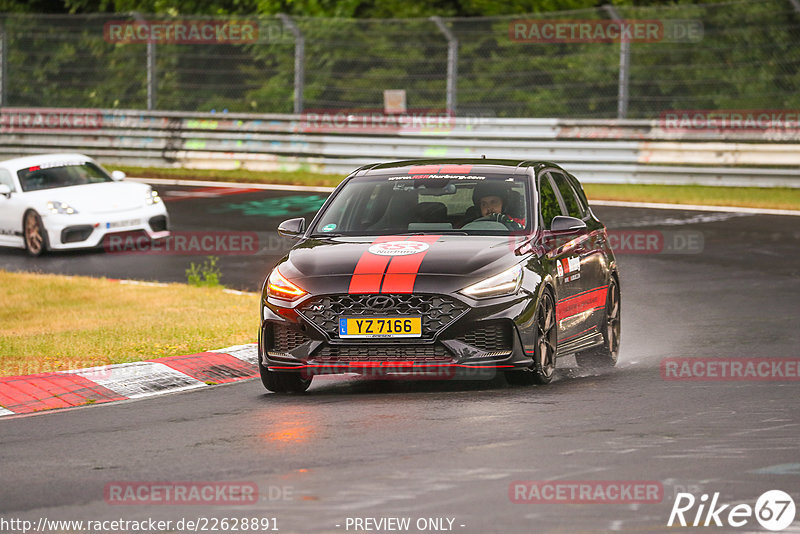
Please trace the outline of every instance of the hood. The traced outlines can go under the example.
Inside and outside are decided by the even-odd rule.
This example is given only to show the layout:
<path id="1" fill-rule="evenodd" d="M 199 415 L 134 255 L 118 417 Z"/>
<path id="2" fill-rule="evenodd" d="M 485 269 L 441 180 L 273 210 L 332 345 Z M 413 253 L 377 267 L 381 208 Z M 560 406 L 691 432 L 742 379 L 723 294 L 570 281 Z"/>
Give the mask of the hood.
<path id="1" fill-rule="evenodd" d="M 132 182 L 106 182 L 100 183 L 48 189 L 24 193 L 26 198 L 34 199 L 38 202 L 59 201 L 67 203 L 81 214 L 99 214 L 137 209 L 145 206 L 145 194 L 150 187 L 144 184 Z"/>
<path id="2" fill-rule="evenodd" d="M 441 236 L 422 235 L 418 236 L 388 236 L 360 238 L 341 237 L 324 239 L 309 239 L 297 245 L 280 265 L 281 273 L 311 293 L 348 293 L 351 287 L 358 287 L 357 293 L 408 293 L 412 292 L 435 293 L 453 292 L 509 268 L 522 259 L 513 252 L 525 240 L 525 236 L 474 236 L 452 235 Z"/>

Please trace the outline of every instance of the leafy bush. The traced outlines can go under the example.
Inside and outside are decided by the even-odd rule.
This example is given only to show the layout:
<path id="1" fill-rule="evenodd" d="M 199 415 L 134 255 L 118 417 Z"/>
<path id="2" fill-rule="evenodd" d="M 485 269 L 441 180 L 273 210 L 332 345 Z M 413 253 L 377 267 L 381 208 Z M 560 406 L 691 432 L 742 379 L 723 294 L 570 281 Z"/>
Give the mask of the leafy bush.
<path id="1" fill-rule="evenodd" d="M 220 280 L 222 276 L 221 270 L 217 266 L 218 257 L 212 256 L 208 256 L 206 260 L 200 265 L 196 265 L 193 261 L 185 272 L 188 284 L 197 287 L 221 287 Z"/>

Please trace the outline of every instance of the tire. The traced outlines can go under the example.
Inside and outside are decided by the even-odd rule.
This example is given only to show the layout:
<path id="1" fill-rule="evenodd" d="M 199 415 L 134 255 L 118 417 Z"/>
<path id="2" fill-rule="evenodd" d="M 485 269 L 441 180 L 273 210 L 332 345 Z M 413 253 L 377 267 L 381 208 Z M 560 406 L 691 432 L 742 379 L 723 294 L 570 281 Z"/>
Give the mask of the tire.
<path id="1" fill-rule="evenodd" d="M 514 385 L 529 385 L 534 384 L 545 385 L 550 383 L 554 375 L 556 364 L 557 340 L 557 326 L 555 318 L 555 305 L 553 297 L 549 291 L 545 291 L 538 305 L 535 318 L 536 330 L 536 341 L 532 366 L 528 369 L 506 372 L 507 383 Z"/>
<path id="2" fill-rule="evenodd" d="M 260 356 L 258 364 L 262 383 L 266 389 L 272 392 L 277 393 L 299 394 L 305 392 L 309 387 L 312 381 L 313 377 L 303 378 L 300 372 L 277 372 L 271 371 L 263 365 Z"/>
<path id="3" fill-rule="evenodd" d="M 23 219 L 23 233 L 26 250 L 30 256 L 35 257 L 40 256 L 48 250 L 49 246 L 47 238 L 47 234 L 39 214 L 34 211 L 27 211 Z"/>
<path id="4" fill-rule="evenodd" d="M 575 354 L 576 361 L 580 367 L 595 368 L 607 368 L 614 367 L 618 360 L 620 341 L 621 324 L 620 320 L 621 306 L 619 287 L 616 281 L 612 276 L 608 291 L 602 331 L 603 339 L 603 345 Z"/>

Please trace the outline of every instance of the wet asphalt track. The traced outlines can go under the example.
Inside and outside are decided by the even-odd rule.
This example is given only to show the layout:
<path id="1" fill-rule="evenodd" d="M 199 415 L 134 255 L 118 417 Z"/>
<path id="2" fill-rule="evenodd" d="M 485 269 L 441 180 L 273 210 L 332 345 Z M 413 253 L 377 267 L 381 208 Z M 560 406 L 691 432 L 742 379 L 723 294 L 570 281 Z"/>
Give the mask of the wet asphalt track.
<path id="1" fill-rule="evenodd" d="M 675 382 L 661 379 L 658 362 L 667 357 L 798 357 L 800 334 L 800 219 L 791 217 L 597 207 L 596 214 L 613 229 L 702 232 L 704 252 L 690 255 L 621 255 L 623 338 L 620 366 L 611 372 L 593 373 L 572 368 L 562 359 L 559 377 L 548 387 L 513 388 L 499 378 L 488 382 L 389 382 L 347 377 L 317 379 L 305 397 L 281 397 L 265 393 L 258 380 L 150 399 L 0 420 L 0 511 L 2 518 L 101 519 L 276 517 L 281 532 L 345 532 L 346 517 L 430 517 L 454 518 L 453 531 L 467 533 L 534 532 L 664 532 L 676 491 L 721 492 L 720 501 L 752 504 L 766 489 L 786 490 L 800 505 L 800 382 Z M 288 216 L 238 215 L 218 211 L 223 204 L 263 201 L 279 194 L 262 192 L 169 202 L 174 230 L 257 231 L 264 244 L 259 255 L 222 257 L 223 281 L 233 288 L 255 290 L 286 245 L 270 237 L 277 223 Z M 104 503 L 103 486 L 117 481 L 250 481 L 261 487 L 263 501 L 250 506 L 121 506 Z M 0 250 L 0 268 L 172 281 L 185 280 L 183 270 L 200 256 L 121 256 L 99 253 L 74 253 L 30 261 L 21 251 Z M 513 480 L 656 480 L 664 485 L 665 497 L 660 504 L 512 504 L 507 493 Z M 704 530 L 745 532 L 762 530 L 752 518 L 746 527 Z M 292 492 L 288 499 L 275 499 L 276 488 Z M 159 188 L 166 199 L 174 188 Z"/>

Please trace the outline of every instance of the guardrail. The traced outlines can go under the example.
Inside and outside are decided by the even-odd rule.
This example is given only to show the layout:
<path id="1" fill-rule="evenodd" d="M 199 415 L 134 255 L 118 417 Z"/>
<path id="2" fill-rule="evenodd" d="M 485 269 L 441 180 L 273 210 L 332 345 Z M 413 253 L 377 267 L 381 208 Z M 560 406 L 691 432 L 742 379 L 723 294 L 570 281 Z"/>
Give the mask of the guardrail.
<path id="1" fill-rule="evenodd" d="M 420 117 L 399 125 L 380 115 L 335 115 L 223 114 L 138 111 L 0 108 L 0 155 L 8 157 L 47 152 L 74 151 L 88 153 L 105 164 L 170 167 L 265 170 L 307 170 L 316 172 L 344 174 L 365 163 L 402 159 L 438 157 L 475 157 L 550 160 L 563 165 L 586 182 L 731 185 L 800 187 L 800 136 L 798 132 L 681 130 L 664 129 L 658 120 L 587 120 Z"/>

